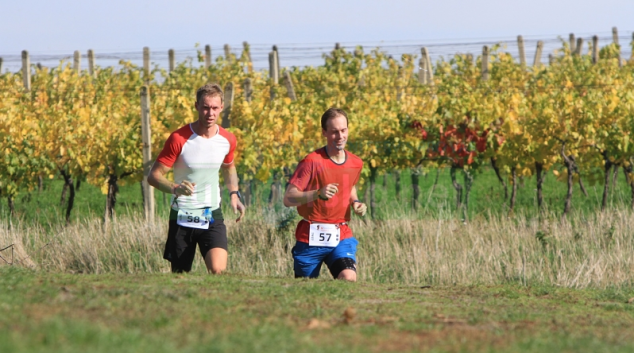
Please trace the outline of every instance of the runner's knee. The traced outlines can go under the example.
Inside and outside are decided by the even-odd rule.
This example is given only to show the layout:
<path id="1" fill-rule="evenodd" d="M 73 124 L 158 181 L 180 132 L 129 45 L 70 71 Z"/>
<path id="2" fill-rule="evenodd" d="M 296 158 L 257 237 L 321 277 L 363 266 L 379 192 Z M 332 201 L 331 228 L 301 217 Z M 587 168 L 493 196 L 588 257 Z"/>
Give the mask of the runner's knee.
<path id="1" fill-rule="evenodd" d="M 357 276 L 356 272 L 352 270 L 346 269 L 348 270 L 344 270 L 338 275 L 337 279 L 349 281 L 354 282 L 356 282 Z"/>
<path id="2" fill-rule="evenodd" d="M 354 259 L 350 258 L 344 258 L 340 258 L 334 261 L 329 267 L 330 271 L 334 279 L 340 279 L 340 274 L 341 276 L 343 272 L 348 273 L 352 272 L 352 275 L 348 274 L 348 275 L 344 274 L 342 275 L 352 277 L 354 274 L 354 280 L 356 280 L 356 263 Z M 343 271 L 347 269 L 349 271 Z"/>

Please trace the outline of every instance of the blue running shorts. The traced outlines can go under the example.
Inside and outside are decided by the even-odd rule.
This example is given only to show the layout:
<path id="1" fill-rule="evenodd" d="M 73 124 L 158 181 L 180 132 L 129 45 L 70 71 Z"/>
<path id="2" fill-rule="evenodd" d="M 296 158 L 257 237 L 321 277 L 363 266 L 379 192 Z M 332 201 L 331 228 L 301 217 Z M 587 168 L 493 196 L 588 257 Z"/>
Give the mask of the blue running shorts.
<path id="1" fill-rule="evenodd" d="M 336 261 L 344 258 L 352 260 L 352 264 L 342 269 L 353 269 L 356 271 L 354 264 L 356 261 L 356 254 L 358 242 L 354 237 L 343 239 L 336 247 L 329 247 L 309 246 L 308 243 L 297 241 L 292 250 L 292 254 L 294 259 L 294 270 L 296 278 L 304 277 L 317 278 L 320 273 L 322 263 L 326 263 L 334 278 L 337 278 L 341 270 L 340 265 L 341 261 Z M 333 268 L 334 263 L 338 269 Z M 343 263 L 350 263 L 350 260 Z"/>

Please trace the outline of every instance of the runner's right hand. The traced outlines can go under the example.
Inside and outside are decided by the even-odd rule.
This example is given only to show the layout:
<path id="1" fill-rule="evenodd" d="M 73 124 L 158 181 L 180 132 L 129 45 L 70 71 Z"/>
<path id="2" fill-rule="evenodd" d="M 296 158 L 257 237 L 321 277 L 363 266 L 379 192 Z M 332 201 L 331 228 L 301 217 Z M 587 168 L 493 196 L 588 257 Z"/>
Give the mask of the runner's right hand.
<path id="1" fill-rule="evenodd" d="M 186 180 L 185 180 L 180 184 L 176 185 L 174 189 L 174 194 L 177 196 L 189 196 L 193 195 L 195 186 L 196 184 L 190 182 Z"/>
<path id="2" fill-rule="evenodd" d="M 319 194 L 323 200 L 323 198 L 330 200 L 338 191 L 338 188 L 336 187 L 340 184 L 336 183 L 332 183 L 325 186 L 319 190 Z"/>

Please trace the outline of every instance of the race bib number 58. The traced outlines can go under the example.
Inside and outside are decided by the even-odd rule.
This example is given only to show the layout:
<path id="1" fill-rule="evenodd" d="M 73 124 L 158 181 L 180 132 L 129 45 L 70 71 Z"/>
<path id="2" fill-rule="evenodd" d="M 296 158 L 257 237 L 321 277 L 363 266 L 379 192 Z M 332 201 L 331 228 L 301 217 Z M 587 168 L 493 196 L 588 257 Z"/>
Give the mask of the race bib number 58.
<path id="1" fill-rule="evenodd" d="M 309 243 L 310 246 L 335 247 L 339 244 L 340 240 L 340 230 L 338 225 L 334 224 L 313 223 L 310 224 Z"/>
<path id="2" fill-rule="evenodd" d="M 208 229 L 209 225 L 214 222 L 211 211 L 208 207 L 204 209 L 199 209 L 187 210 L 179 209 L 177 217 L 177 224 L 184 227 L 202 229 Z"/>

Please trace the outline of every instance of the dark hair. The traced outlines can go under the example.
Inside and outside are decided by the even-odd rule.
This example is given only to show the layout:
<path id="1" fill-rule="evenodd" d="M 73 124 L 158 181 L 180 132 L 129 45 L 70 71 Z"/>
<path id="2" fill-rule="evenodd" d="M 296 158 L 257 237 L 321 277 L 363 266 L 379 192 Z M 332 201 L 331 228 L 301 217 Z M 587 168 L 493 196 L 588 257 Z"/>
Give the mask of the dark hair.
<path id="1" fill-rule="evenodd" d="M 346 123 L 348 126 L 348 120 L 347 113 L 342 109 L 334 107 L 332 107 L 325 111 L 321 118 L 321 126 L 323 130 L 326 130 L 326 125 L 328 121 L 328 120 L 333 119 L 338 116 L 342 116 L 346 118 Z"/>
<path id="2" fill-rule="evenodd" d="M 198 89 L 196 93 L 196 102 L 200 102 L 205 96 L 215 97 L 216 96 L 220 97 L 222 103 L 224 99 L 222 88 L 216 83 L 208 83 Z"/>

